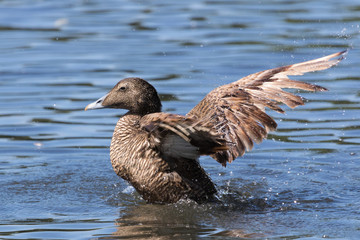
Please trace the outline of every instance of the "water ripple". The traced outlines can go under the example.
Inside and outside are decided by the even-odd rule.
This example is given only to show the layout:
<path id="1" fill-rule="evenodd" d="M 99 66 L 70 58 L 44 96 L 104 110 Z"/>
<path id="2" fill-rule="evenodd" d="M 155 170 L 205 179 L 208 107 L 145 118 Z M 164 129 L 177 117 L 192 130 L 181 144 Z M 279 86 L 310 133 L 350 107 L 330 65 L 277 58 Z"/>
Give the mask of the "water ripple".
<path id="1" fill-rule="evenodd" d="M 359 50 L 353 46 L 359 46 L 359 17 L 360 5 L 351 0 L 319 2 L 315 1 L 278 1 L 274 2 L 234 1 L 183 1 L 179 2 L 157 1 L 41 1 L 5 0 L 0 3 L 0 32 L 3 36 L 0 40 L 0 152 L 1 198 L 0 215 L 0 238 L 69 239 L 155 238 L 159 239 L 210 238 L 342 238 L 357 239 L 360 203 L 356 200 L 360 189 L 359 161 L 360 125 Z M 278 131 L 269 134 L 268 139 L 224 169 L 209 157 L 200 158 L 201 163 L 217 185 L 219 203 L 199 205 L 186 201 L 175 204 L 157 205 L 145 204 L 137 192 L 114 174 L 109 158 L 109 147 L 114 127 L 118 119 L 126 111 L 106 109 L 97 111 L 83 111 L 86 105 L 104 95 L 120 78 L 136 76 L 149 80 L 158 90 L 165 111 L 185 114 L 210 91 L 217 86 L 231 82 L 253 72 L 318 57 L 349 48 L 351 52 L 336 68 L 295 78 L 327 87 L 329 92 L 314 93 L 298 92 L 307 100 L 305 105 L 293 110 L 288 109 L 285 115 L 269 112 L 279 124 Z"/>

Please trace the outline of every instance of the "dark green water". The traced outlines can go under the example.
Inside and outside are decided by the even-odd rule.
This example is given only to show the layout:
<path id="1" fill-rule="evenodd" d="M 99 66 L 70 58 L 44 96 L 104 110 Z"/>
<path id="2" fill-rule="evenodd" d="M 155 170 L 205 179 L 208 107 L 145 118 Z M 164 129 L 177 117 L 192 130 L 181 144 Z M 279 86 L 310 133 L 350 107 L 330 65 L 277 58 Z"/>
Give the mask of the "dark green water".
<path id="1" fill-rule="evenodd" d="M 46 1 L 5 0 L 0 3 L 0 239 L 196 239 L 200 238 L 217 239 L 249 238 L 266 239 L 360 239 L 360 51 L 360 3 L 356 1 L 249 1 L 125 1 L 76 0 Z M 320 93 L 300 93 L 309 100 L 305 106 L 290 110 L 284 115 L 270 112 L 279 124 L 278 131 L 271 134 L 268 139 L 251 152 L 224 168 L 209 157 L 202 157 L 201 163 L 217 184 L 223 204 L 197 205 L 193 203 L 181 203 L 169 205 L 147 205 L 128 184 L 116 176 L 111 167 L 109 157 L 109 143 L 117 120 L 123 111 L 103 110 L 83 112 L 84 107 L 104 94 L 120 79 L 131 76 L 141 77 L 151 82 L 160 92 L 165 111 L 185 114 L 213 88 L 236 80 L 248 74 L 269 68 L 324 56 L 350 47 L 348 57 L 335 68 L 295 78 L 322 85 L 331 91 Z"/>

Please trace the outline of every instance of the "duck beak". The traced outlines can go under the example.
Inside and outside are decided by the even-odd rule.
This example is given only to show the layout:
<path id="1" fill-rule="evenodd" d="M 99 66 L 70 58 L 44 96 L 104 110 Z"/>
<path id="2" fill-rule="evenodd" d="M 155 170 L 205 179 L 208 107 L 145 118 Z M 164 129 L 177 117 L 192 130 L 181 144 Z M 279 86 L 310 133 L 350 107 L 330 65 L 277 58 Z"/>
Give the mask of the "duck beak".
<path id="1" fill-rule="evenodd" d="M 102 105 L 102 104 L 104 100 L 107 96 L 108 95 L 105 95 L 94 102 L 89 104 L 85 107 L 85 111 L 88 110 L 97 109 L 104 108 L 106 107 Z"/>

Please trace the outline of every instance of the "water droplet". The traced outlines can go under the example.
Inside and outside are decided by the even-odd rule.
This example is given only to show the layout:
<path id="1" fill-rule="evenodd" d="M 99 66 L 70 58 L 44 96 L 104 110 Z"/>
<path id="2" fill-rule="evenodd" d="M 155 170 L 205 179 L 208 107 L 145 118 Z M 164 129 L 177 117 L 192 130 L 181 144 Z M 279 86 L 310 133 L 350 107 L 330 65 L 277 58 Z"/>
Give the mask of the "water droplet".
<path id="1" fill-rule="evenodd" d="M 34 146 L 38 148 L 41 148 L 43 145 L 44 144 L 40 142 L 37 142 L 33 143 Z"/>

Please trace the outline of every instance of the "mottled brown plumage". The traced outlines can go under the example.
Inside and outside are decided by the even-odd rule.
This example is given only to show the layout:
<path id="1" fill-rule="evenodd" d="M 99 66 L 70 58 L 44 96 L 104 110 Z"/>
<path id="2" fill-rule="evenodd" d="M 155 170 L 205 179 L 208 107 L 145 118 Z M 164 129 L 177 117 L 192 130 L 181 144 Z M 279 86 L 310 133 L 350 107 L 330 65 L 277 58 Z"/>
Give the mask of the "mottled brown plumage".
<path id="1" fill-rule="evenodd" d="M 130 182 L 147 202 L 169 203 L 176 202 L 181 199 L 192 199 L 198 202 L 203 202 L 212 199 L 217 190 L 214 185 L 197 160 L 200 155 L 210 155 L 224 166 L 253 147 L 253 142 L 259 143 L 266 137 L 268 132 L 276 130 L 277 124 L 265 111 L 266 107 L 281 113 L 285 112 L 278 105 L 282 102 L 291 108 L 304 104 L 303 99 L 296 95 L 283 91 L 283 87 L 313 91 L 325 91 L 325 88 L 308 83 L 290 80 L 288 75 L 301 75 L 307 72 L 322 70 L 335 65 L 343 59 L 344 51 L 321 58 L 305 62 L 263 71 L 250 75 L 232 83 L 218 87 L 211 92 L 185 116 L 161 112 L 161 102 L 154 87 L 140 78 L 129 78 L 121 80 L 109 93 L 95 102 L 88 105 L 85 109 L 92 109 L 108 107 L 113 108 L 121 108 L 129 110 L 118 122 L 114 131 L 110 149 L 110 158 L 115 172 L 124 179 Z"/>

